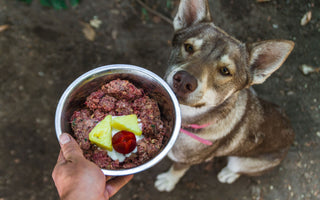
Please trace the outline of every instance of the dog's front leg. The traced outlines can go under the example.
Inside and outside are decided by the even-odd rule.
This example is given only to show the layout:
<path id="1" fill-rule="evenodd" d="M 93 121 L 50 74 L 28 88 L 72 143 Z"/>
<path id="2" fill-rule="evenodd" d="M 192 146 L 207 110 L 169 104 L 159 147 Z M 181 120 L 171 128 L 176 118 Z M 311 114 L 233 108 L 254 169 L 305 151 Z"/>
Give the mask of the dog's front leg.
<path id="1" fill-rule="evenodd" d="M 157 176 L 157 180 L 155 182 L 155 187 L 160 191 L 165 191 L 169 192 L 173 190 L 175 186 L 190 167 L 190 165 L 188 165 L 180 163 L 174 163 L 168 171 Z"/>

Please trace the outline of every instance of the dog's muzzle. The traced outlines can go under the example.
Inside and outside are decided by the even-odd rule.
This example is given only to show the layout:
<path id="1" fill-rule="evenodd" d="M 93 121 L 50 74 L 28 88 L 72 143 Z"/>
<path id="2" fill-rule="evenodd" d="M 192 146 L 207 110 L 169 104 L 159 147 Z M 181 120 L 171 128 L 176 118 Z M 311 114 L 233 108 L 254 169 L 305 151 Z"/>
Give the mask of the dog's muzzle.
<path id="1" fill-rule="evenodd" d="M 177 96 L 180 97 L 184 98 L 185 97 L 189 94 L 196 90 L 197 86 L 198 88 L 198 83 L 197 79 L 186 71 L 179 71 L 173 75 L 173 89 Z"/>

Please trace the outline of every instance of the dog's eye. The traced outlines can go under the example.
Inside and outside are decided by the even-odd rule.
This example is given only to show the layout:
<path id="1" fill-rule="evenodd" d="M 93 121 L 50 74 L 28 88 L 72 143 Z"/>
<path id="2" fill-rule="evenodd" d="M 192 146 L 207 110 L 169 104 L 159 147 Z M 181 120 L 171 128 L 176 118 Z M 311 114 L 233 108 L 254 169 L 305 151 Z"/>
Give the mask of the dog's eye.
<path id="1" fill-rule="evenodd" d="M 194 50 L 193 45 L 189 44 L 190 43 L 185 43 L 187 44 L 184 44 L 185 51 L 192 54 L 193 52 L 194 54 Z"/>
<path id="2" fill-rule="evenodd" d="M 226 67 L 221 67 L 220 69 L 220 73 L 225 76 L 227 76 L 231 75 L 231 74 L 228 68 Z"/>

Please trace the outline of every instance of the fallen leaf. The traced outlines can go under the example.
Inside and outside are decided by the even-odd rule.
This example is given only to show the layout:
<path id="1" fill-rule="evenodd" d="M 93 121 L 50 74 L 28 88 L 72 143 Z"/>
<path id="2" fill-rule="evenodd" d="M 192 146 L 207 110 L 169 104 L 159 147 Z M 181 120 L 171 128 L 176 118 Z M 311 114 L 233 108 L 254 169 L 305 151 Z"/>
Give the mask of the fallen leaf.
<path id="1" fill-rule="evenodd" d="M 320 71 L 320 67 L 316 68 L 312 66 L 304 64 L 303 65 L 302 64 L 300 68 L 299 68 L 304 75 L 309 75 L 311 73 L 318 72 Z"/>
<path id="2" fill-rule="evenodd" d="M 116 30 L 112 30 L 111 35 L 112 39 L 115 40 L 117 39 L 118 35 L 118 31 Z"/>
<path id="3" fill-rule="evenodd" d="M 200 187 L 197 183 L 193 182 L 189 182 L 185 183 L 185 186 L 189 189 L 193 190 L 198 189 L 200 189 Z"/>
<path id="4" fill-rule="evenodd" d="M 288 91 L 287 94 L 287 96 L 291 96 L 295 94 L 293 91 Z"/>
<path id="5" fill-rule="evenodd" d="M 94 41 L 96 36 L 95 30 L 92 28 L 90 24 L 83 22 L 80 23 L 84 26 L 83 27 L 82 31 L 86 39 L 91 40 L 89 41 Z"/>
<path id="6" fill-rule="evenodd" d="M 9 27 L 9 25 L 0 25 L 0 32 L 2 32 L 8 29 Z"/>
<path id="7" fill-rule="evenodd" d="M 293 76 L 289 76 L 291 77 L 285 79 L 286 82 L 288 83 L 292 82 L 293 78 Z"/>
<path id="8" fill-rule="evenodd" d="M 308 24 L 311 19 L 312 15 L 312 13 L 313 12 L 309 11 L 302 17 L 300 24 L 302 25 L 300 26 L 304 26 Z"/>
<path id="9" fill-rule="evenodd" d="M 161 22 L 161 18 L 157 16 L 153 16 L 155 17 L 152 17 L 153 22 L 157 24 Z"/>
<path id="10" fill-rule="evenodd" d="M 94 16 L 93 19 L 90 20 L 90 25 L 95 28 L 98 29 L 102 23 L 102 21 L 96 16 Z"/>

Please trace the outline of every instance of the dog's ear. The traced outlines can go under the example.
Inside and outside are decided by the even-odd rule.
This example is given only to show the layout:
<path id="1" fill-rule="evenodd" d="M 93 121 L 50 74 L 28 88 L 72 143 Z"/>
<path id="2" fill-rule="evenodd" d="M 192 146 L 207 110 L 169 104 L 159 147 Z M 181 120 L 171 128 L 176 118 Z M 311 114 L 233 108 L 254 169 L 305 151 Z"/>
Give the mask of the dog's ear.
<path id="1" fill-rule="evenodd" d="M 292 41 L 282 40 L 271 40 L 269 41 L 264 41 L 251 44 L 247 45 L 248 50 L 249 54 L 249 65 L 252 75 L 253 73 L 252 81 L 251 85 L 263 83 L 269 76 L 281 66 L 288 56 L 294 47 L 294 43 Z"/>
<path id="2" fill-rule="evenodd" d="M 208 0 L 180 0 L 178 11 L 175 17 L 173 22 L 174 30 L 176 31 L 190 26 L 197 23 L 206 21 L 209 22 L 211 21 L 211 17 L 208 4 Z"/>

